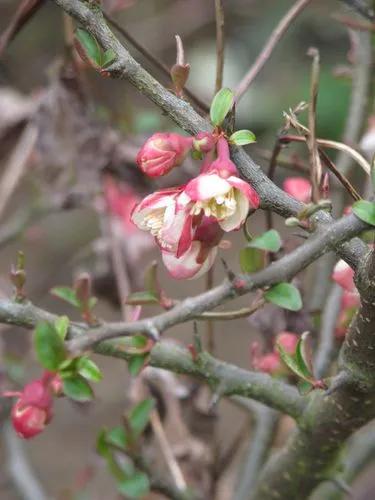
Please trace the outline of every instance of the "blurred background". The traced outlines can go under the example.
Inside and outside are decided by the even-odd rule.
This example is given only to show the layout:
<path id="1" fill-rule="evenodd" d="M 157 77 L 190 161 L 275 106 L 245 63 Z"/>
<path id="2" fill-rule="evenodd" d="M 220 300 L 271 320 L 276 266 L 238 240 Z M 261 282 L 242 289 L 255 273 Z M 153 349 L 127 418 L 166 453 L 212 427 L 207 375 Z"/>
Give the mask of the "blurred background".
<path id="1" fill-rule="evenodd" d="M 0 62 L 0 176 L 5 171 L 17 141 L 32 119 L 39 132 L 26 167 L 1 211 L 0 244 L 0 292 L 5 296 L 12 294 L 8 276 L 18 250 L 25 251 L 27 273 L 26 295 L 36 304 L 56 313 L 75 316 L 75 311 L 51 295 L 48 290 L 57 285 L 70 285 L 78 272 L 87 271 L 93 276 L 95 292 L 99 299 L 96 315 L 107 320 L 121 320 L 121 315 L 112 266 L 111 245 L 116 242 L 125 261 L 131 290 L 141 289 L 143 271 L 153 259 L 160 260 L 157 252 L 147 238 L 118 221 L 113 224 L 103 196 L 103 178 L 120 179 L 136 198 L 157 187 L 189 178 L 197 169 L 190 161 L 182 171 L 152 185 L 136 171 L 134 160 L 137 150 L 147 136 L 159 130 L 179 130 L 170 120 L 126 82 L 104 78 L 91 69 L 81 68 L 79 78 L 64 63 L 67 30 L 62 11 L 51 2 L 46 2 L 42 9 L 31 19 L 3 53 Z M 317 0 L 297 19 L 237 108 L 236 123 L 238 128 L 249 128 L 257 135 L 257 144 L 248 148 L 252 156 L 265 168 L 278 131 L 283 125 L 282 112 L 308 99 L 311 59 L 305 54 L 311 46 L 318 47 L 321 57 L 321 73 L 318 106 L 318 136 L 339 141 L 343 133 L 351 89 L 350 71 L 355 51 L 356 38 L 336 15 L 354 16 L 338 0 Z M 92 404 L 80 405 L 64 400 L 58 401 L 53 422 L 43 434 L 21 446 L 48 498 L 65 499 L 87 499 L 118 498 L 113 481 L 95 453 L 95 438 L 101 427 L 116 425 L 128 403 L 130 382 L 126 365 L 118 360 L 97 357 L 105 379 L 95 387 L 96 399 Z M 121 26 L 165 64 L 172 67 L 175 59 L 175 33 L 181 36 L 191 70 L 187 87 L 208 105 L 214 93 L 216 56 L 214 1 L 208 0 L 107 0 L 106 7 Z M 225 56 L 224 85 L 234 88 L 251 65 L 277 22 L 292 4 L 290 0 L 226 0 L 225 4 Z M 9 372 L 12 381 L 22 383 L 38 375 L 40 369 L 34 358 L 29 333 L 19 329 L 2 327 L 2 386 L 9 387 Z M 251 368 L 250 344 L 265 329 L 244 319 L 215 324 L 216 356 L 245 368 Z M 224 448 L 248 418 L 242 410 L 226 402 L 220 402 L 217 423 Z M 9 431 L 2 419 L 0 499 L 16 500 L 20 496 L 7 470 L 9 458 Z M 181 298 L 204 290 L 204 279 L 181 283 L 171 280 L 160 264 L 160 280 L 170 296 Z M 238 250 L 244 243 L 243 234 L 230 235 L 231 247 L 220 252 L 232 269 L 239 270 Z M 312 326 L 304 313 L 298 318 L 283 318 L 269 329 L 286 329 L 293 323 L 298 334 Z M 18 2 L 2 0 L 0 4 L 0 33 L 7 28 Z M 192 338 L 192 324 L 184 324 L 169 330 L 166 335 L 186 345 Z M 353 499 L 374 498 L 369 474 L 356 482 Z M 155 77 L 169 87 L 171 83 L 153 65 L 129 45 L 130 51 Z M 265 230 L 264 214 L 259 212 L 251 219 L 250 230 L 256 234 Z M 276 216 L 275 224 L 285 237 L 289 249 L 299 243 Z M 284 441 L 292 425 L 287 418 L 279 426 L 276 448 Z M 285 154 L 303 163 L 308 159 L 303 149 L 292 145 Z M 230 486 L 223 484 L 220 498 L 230 498 Z M 219 262 L 215 269 L 215 283 L 224 277 Z M 280 184 L 287 171 L 280 170 L 276 180 Z M 147 315 L 157 312 L 157 308 L 149 307 L 143 312 Z M 248 305 L 250 297 L 232 305 Z M 240 455 L 234 461 L 236 467 L 241 460 Z M 86 485 L 86 473 L 91 479 Z"/>

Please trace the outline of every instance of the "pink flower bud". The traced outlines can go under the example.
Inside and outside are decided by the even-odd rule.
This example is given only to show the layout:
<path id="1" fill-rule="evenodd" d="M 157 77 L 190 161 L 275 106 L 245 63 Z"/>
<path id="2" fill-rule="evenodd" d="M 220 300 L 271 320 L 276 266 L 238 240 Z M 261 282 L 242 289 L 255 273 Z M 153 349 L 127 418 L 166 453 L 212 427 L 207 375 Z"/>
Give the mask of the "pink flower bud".
<path id="1" fill-rule="evenodd" d="M 290 177 L 284 180 L 283 189 L 285 192 L 299 201 L 306 203 L 310 201 L 311 195 L 311 184 L 308 180 L 301 177 Z"/>
<path id="2" fill-rule="evenodd" d="M 175 133 L 155 133 L 148 139 L 139 152 L 136 160 L 139 167 L 146 175 L 153 177 L 162 176 L 166 174 L 176 166 L 180 165 L 193 145 L 193 137 L 185 137 Z"/>
<path id="3" fill-rule="evenodd" d="M 285 331 L 278 334 L 275 340 L 275 350 L 276 348 L 276 344 L 280 345 L 288 354 L 293 355 L 295 352 L 298 343 L 299 337 L 297 334 Z"/>
<path id="4" fill-rule="evenodd" d="M 23 406 L 21 399 L 12 407 L 11 417 L 13 426 L 19 437 L 26 439 L 32 438 L 43 431 L 49 419 L 49 415 L 46 410 L 30 405 Z"/>
<path id="5" fill-rule="evenodd" d="M 259 357 L 256 362 L 253 363 L 256 370 L 265 373 L 272 375 L 277 375 L 282 374 L 285 370 L 281 363 L 279 355 L 276 353 L 269 353 Z"/>
<path id="6" fill-rule="evenodd" d="M 341 259 L 337 263 L 334 268 L 332 275 L 332 279 L 341 287 L 345 290 L 349 292 L 354 292 L 356 289 L 353 279 L 354 279 L 354 271 L 345 261 Z"/>
<path id="7" fill-rule="evenodd" d="M 22 392 L 7 392 L 3 395 L 11 397 L 16 396 L 19 398 L 12 408 L 11 416 L 13 427 L 19 436 L 26 439 L 32 438 L 44 430 L 45 426 L 51 421 L 53 415 L 52 410 L 53 400 L 51 392 L 51 380 L 57 377 L 46 371 L 42 378 L 32 381 L 25 386 Z"/>
<path id="8" fill-rule="evenodd" d="M 211 133 L 203 132 L 202 132 L 198 134 L 194 137 L 193 144 L 194 149 L 198 151 L 203 153 L 207 153 L 209 152 L 214 148 L 216 141 L 214 137 Z"/>

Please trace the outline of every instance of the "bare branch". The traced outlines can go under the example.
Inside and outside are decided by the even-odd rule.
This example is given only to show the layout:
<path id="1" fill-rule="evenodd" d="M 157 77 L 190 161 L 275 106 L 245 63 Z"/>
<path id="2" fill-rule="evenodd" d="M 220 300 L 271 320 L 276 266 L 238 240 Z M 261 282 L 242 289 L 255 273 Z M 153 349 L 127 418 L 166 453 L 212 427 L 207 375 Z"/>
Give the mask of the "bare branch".
<path id="1" fill-rule="evenodd" d="M 223 4 L 222 0 L 214 0 L 215 2 L 216 33 L 216 73 L 215 94 L 222 88 L 223 82 L 224 60 L 224 11 Z"/>
<path id="2" fill-rule="evenodd" d="M 270 36 L 264 47 L 251 67 L 237 87 L 235 94 L 236 94 L 236 102 L 238 102 L 261 70 L 262 69 L 283 36 L 299 14 L 307 7 L 311 0 L 298 0 L 280 21 Z"/>

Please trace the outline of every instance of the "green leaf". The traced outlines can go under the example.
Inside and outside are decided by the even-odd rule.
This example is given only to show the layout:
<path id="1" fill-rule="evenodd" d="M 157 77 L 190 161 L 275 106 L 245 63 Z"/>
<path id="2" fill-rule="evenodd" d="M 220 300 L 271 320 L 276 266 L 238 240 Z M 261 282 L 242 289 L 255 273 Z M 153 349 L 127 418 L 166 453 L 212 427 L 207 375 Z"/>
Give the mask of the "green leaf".
<path id="1" fill-rule="evenodd" d="M 83 49 L 87 57 L 99 67 L 101 66 L 102 51 L 96 39 L 88 32 L 81 28 L 77 28 L 75 35 L 79 43 Z"/>
<path id="2" fill-rule="evenodd" d="M 90 386 L 82 376 L 78 375 L 74 375 L 67 377 L 63 376 L 63 390 L 65 395 L 74 400 L 80 402 L 87 402 L 91 400 L 94 395 L 92 390 Z"/>
<path id="3" fill-rule="evenodd" d="M 242 272 L 247 273 L 251 273 L 263 268 L 264 266 L 264 253 L 260 250 L 256 248 L 244 247 L 246 248 L 241 249 L 240 254 L 240 265 Z"/>
<path id="4" fill-rule="evenodd" d="M 97 437 L 96 446 L 97 453 L 104 458 L 107 458 L 110 453 L 109 446 L 107 440 L 107 433 L 106 429 L 102 429 L 99 433 Z"/>
<path id="5" fill-rule="evenodd" d="M 300 394 L 303 395 L 307 395 L 310 391 L 311 393 L 312 387 L 313 387 L 311 383 L 305 380 L 299 380 L 298 383 L 297 387 Z"/>
<path id="6" fill-rule="evenodd" d="M 152 304 L 159 303 L 159 299 L 158 297 L 154 292 L 150 291 L 140 291 L 142 292 L 137 292 L 130 294 L 127 298 L 126 303 L 130 305 L 139 305 Z"/>
<path id="7" fill-rule="evenodd" d="M 58 367 L 66 359 L 66 353 L 63 341 L 52 324 L 45 322 L 41 322 L 36 327 L 34 337 L 34 344 L 37 357 L 42 366 L 48 370 L 57 371 Z"/>
<path id="8" fill-rule="evenodd" d="M 83 377 L 88 380 L 94 382 L 99 382 L 102 378 L 102 374 L 98 366 L 93 361 L 86 357 L 82 357 L 78 359 L 77 367 L 78 373 Z"/>
<path id="9" fill-rule="evenodd" d="M 143 354 L 141 355 L 134 355 L 129 359 L 128 364 L 128 368 L 131 375 L 134 376 L 138 375 L 141 370 L 143 367 L 146 360 L 148 356 L 148 354 Z"/>
<path id="10" fill-rule="evenodd" d="M 234 99 L 234 95 L 232 91 L 228 88 L 222 88 L 215 96 L 212 102 L 210 110 L 210 116 L 211 122 L 214 126 L 218 126 L 222 124 L 225 118 L 233 105 Z"/>
<path id="11" fill-rule="evenodd" d="M 299 311 L 302 307 L 302 301 L 301 296 L 298 289 L 293 285 L 289 283 L 280 283 L 275 285 L 267 291 L 265 292 L 264 297 L 267 301 L 279 306 L 285 309 L 293 311 Z"/>
<path id="12" fill-rule="evenodd" d="M 256 141 L 256 137 L 254 133 L 249 130 L 241 130 L 234 132 L 230 137 L 230 141 L 238 146 L 241 146 L 246 145 L 252 143 Z"/>
<path id="13" fill-rule="evenodd" d="M 102 56 L 102 62 L 101 67 L 104 68 L 108 67 L 109 66 L 115 61 L 117 57 L 116 54 L 113 49 L 109 49 L 105 51 Z"/>
<path id="14" fill-rule="evenodd" d="M 149 421 L 151 411 L 155 408 L 155 400 L 149 398 L 142 401 L 133 408 L 130 413 L 129 418 L 130 425 L 136 436 L 139 436 L 143 432 L 147 425 Z"/>
<path id="15" fill-rule="evenodd" d="M 359 200 L 353 204 L 352 210 L 356 216 L 365 222 L 371 225 L 375 226 L 375 203 L 373 202 L 363 200 Z"/>
<path id="16" fill-rule="evenodd" d="M 126 448 L 128 444 L 128 439 L 126 435 L 125 431 L 123 427 L 118 426 L 114 428 L 107 432 L 106 439 L 107 444 L 116 446 L 117 447 L 121 448 L 126 449 Z"/>
<path id="17" fill-rule="evenodd" d="M 74 289 L 70 287 L 55 287 L 50 290 L 51 294 L 61 299 L 75 307 L 79 308 L 81 307 L 81 303 L 77 297 Z"/>
<path id="18" fill-rule="evenodd" d="M 279 234 L 276 230 L 272 229 L 255 238 L 249 242 L 248 247 L 251 247 L 272 252 L 278 252 L 281 246 L 282 242 Z"/>
<path id="19" fill-rule="evenodd" d="M 310 377 L 306 375 L 303 368 L 299 363 L 295 356 L 293 356 L 286 352 L 283 348 L 278 342 L 277 344 L 277 348 L 279 352 L 280 356 L 282 360 L 291 371 L 300 378 L 306 381 L 310 381 Z"/>
<path id="20" fill-rule="evenodd" d="M 66 316 L 61 316 L 56 319 L 54 323 L 54 326 L 57 332 L 62 340 L 65 340 L 66 336 L 68 332 L 70 322 L 68 317 Z"/>
<path id="21" fill-rule="evenodd" d="M 117 484 L 119 492 L 124 495 L 131 498 L 139 498 L 144 496 L 148 494 L 150 487 L 148 476 L 144 473 L 140 472 L 135 472 L 133 475 L 128 477 L 121 481 Z"/>
<path id="22" fill-rule="evenodd" d="M 313 379 L 312 356 L 311 348 L 309 340 L 309 332 L 304 332 L 301 336 L 296 347 L 296 352 L 295 354 L 297 362 L 304 373 L 306 377 Z"/>

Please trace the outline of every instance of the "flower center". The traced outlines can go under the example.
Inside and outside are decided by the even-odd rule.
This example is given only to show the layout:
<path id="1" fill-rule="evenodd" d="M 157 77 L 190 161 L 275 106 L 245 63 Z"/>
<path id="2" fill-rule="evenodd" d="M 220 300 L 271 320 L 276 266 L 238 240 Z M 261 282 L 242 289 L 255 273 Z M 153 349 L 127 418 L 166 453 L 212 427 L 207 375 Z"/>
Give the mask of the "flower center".
<path id="1" fill-rule="evenodd" d="M 154 237 L 157 237 L 163 225 L 164 216 L 165 212 L 165 207 L 155 209 L 145 216 L 143 223 L 144 228 L 150 232 Z"/>
<path id="2" fill-rule="evenodd" d="M 233 215 L 236 211 L 237 203 L 235 197 L 235 193 L 233 187 L 226 193 L 203 201 L 199 201 L 195 203 L 191 211 L 192 215 L 199 215 L 203 211 L 205 216 L 210 217 L 210 216 L 214 217 L 219 220 L 222 220 Z"/>

